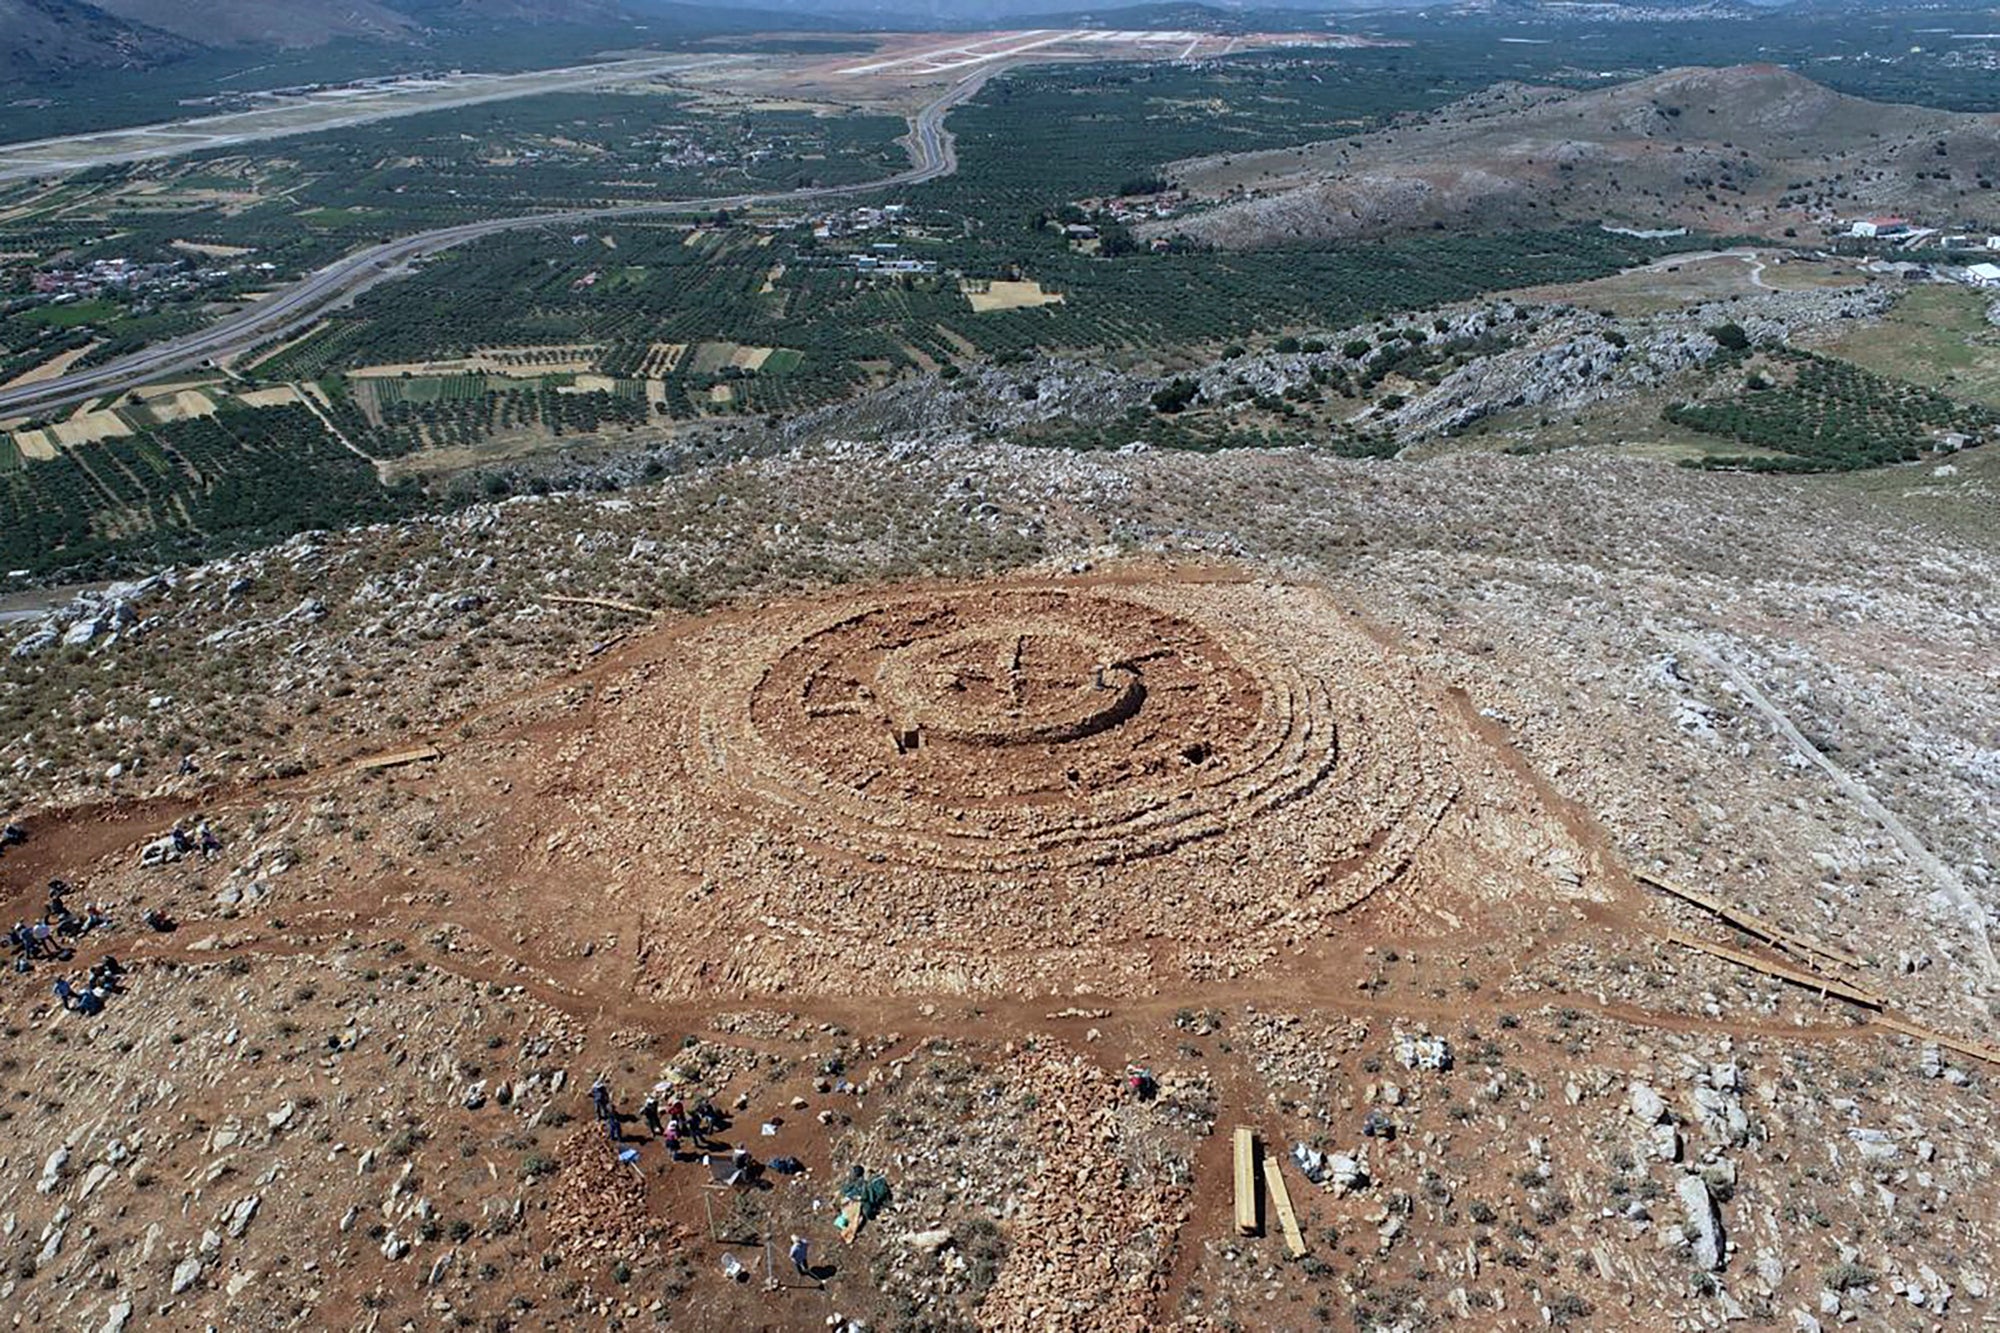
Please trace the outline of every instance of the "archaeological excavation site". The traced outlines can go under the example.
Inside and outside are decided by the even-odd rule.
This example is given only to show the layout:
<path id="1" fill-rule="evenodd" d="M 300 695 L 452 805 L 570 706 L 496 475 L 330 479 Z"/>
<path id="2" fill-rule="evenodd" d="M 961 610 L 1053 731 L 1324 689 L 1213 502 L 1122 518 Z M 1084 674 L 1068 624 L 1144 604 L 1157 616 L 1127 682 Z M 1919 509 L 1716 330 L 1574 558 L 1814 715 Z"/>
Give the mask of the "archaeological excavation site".
<path id="1" fill-rule="evenodd" d="M 669 486 L 645 506 L 566 499 L 328 537 L 78 598 L 55 617 L 118 626 L 86 653 L 9 659 L 38 715 L 94 716 L 122 759 L 91 747 L 13 777 L 0 877 L 23 929 L 0 1063 L 0 1295 L 26 1326 L 86 1328 L 1260 1329 L 1978 1328 L 1994 1316 L 1994 977 L 1977 802 L 1937 773 L 1982 761 L 1923 729 L 1981 653 L 1971 591 L 1893 555 L 1865 619 L 1826 618 L 1788 639 L 1759 623 L 1758 589 L 1820 557 L 1740 528 L 1647 531 L 1652 562 L 1690 561 L 1675 593 L 1551 544 L 1627 540 L 1622 477 L 1576 473 L 1595 517 L 1554 539 L 1527 513 L 1513 532 L 1407 572 L 1430 499 L 1384 490 L 1366 501 L 1406 523 L 1334 567 L 1285 552 L 1108 551 L 1099 518 L 1182 503 L 1181 461 L 1129 455 L 1078 465 L 1058 503 L 996 456 L 941 461 L 1044 524 L 1041 548 L 925 571 L 776 564 L 703 605 L 677 610 L 631 554 L 713 494 Z M 1251 504 L 1270 533 L 1348 521 L 1319 462 L 1221 461 L 1208 505 Z M 1504 506 L 1505 480 L 1468 465 L 1462 481 Z M 1723 482 L 1676 482 L 1728 514 Z"/>
<path id="2" fill-rule="evenodd" d="M 511 815 L 548 830 L 536 874 L 586 877 L 576 891 L 648 906 L 636 928 L 643 985 L 660 998 L 688 999 L 719 988 L 741 995 L 949 994 L 994 999 L 1042 994 L 1157 995 L 1180 983 L 1244 978 L 1346 929 L 1350 911 L 1379 897 L 1380 912 L 1402 921 L 1461 904 L 1444 868 L 1463 823 L 1445 821 L 1466 788 L 1457 773 L 1472 737 L 1458 712 L 1339 605 L 1311 590 L 1228 580 L 974 583 L 802 601 L 715 619 L 642 649 L 568 718 L 538 727 Z M 695 943 L 685 934 L 689 913 L 746 926 Z"/>
<path id="3" fill-rule="evenodd" d="M 1079 9 L 1015 0 L 0 0 L 0 1333 L 2000 1333 L 2000 9 L 1898 0 L 1182 0 Z"/>

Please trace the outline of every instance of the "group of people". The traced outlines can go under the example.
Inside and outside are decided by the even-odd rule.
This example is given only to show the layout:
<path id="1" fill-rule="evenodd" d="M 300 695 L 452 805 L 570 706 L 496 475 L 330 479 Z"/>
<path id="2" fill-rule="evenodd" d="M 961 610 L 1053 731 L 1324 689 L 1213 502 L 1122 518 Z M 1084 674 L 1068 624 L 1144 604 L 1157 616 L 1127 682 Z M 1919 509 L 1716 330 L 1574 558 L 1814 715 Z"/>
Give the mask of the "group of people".
<path id="1" fill-rule="evenodd" d="M 58 978 L 53 985 L 53 992 L 65 1010 L 89 1016 L 102 1012 L 108 997 L 122 988 L 121 981 L 126 969 L 115 957 L 107 955 L 91 967 L 84 985 L 78 988 L 67 978 Z"/>
<path id="2" fill-rule="evenodd" d="M 662 1141 L 672 1161 L 684 1161 L 683 1144 L 689 1145 L 710 1164 L 715 1185 L 753 1185 L 763 1168 L 745 1147 L 730 1148 L 726 1159 L 708 1156 L 726 1146 L 713 1141 L 712 1133 L 729 1127 L 729 1118 L 706 1097 L 699 1098 L 691 1107 L 676 1093 L 661 1101 L 664 1084 L 649 1093 L 638 1108 L 637 1118 L 644 1123 L 648 1136 Z M 628 1143 L 623 1117 L 616 1109 L 608 1081 L 600 1076 L 591 1086 L 589 1096 L 596 1116 L 614 1147 Z M 786 1253 L 796 1273 L 824 1287 L 825 1275 L 811 1263 L 809 1239 L 792 1233 Z M 771 1164 L 773 1170 L 795 1171 L 804 1169 L 795 1159 L 777 1158 Z M 865 1190 L 877 1183 L 864 1180 L 857 1166 L 851 1188 Z M 637 1148 L 622 1147 L 619 1156 L 629 1163 L 637 1163 Z M 871 1194 L 858 1207 L 879 1206 Z M 880 1197 L 887 1198 L 886 1182 L 881 1182 Z"/>
<path id="3" fill-rule="evenodd" d="M 63 880 L 53 880 L 49 882 L 47 903 L 39 921 L 19 921 L 6 936 L 14 955 L 14 970 L 23 973 L 30 971 L 35 961 L 67 961 L 73 954 L 73 943 L 93 931 L 108 928 L 113 924 L 100 903 L 87 903 L 81 913 L 70 910 L 67 899 L 72 890 Z"/>
<path id="4" fill-rule="evenodd" d="M 157 867 L 176 862 L 191 854 L 198 853 L 205 859 L 213 858 L 223 850 L 224 843 L 214 829 L 206 820 L 201 820 L 191 830 L 180 821 L 176 821 L 165 834 L 148 843 L 141 849 L 140 858 L 141 864 L 148 867 Z"/>
<path id="5" fill-rule="evenodd" d="M 80 912 L 70 908 L 71 887 L 60 879 L 48 883 L 47 901 L 40 920 L 18 922 L 5 936 L 14 954 L 13 969 L 21 974 L 31 971 L 35 962 L 67 962 L 74 957 L 74 943 L 95 931 L 110 929 L 113 924 L 101 903 L 86 903 Z M 65 1010 L 89 1016 L 102 1012 L 109 996 L 121 990 L 121 979 L 128 969 L 116 958 L 108 954 L 92 965 L 81 982 L 66 976 L 54 980 L 52 991 Z"/>
<path id="6" fill-rule="evenodd" d="M 683 1143 L 703 1152 L 716 1150 L 710 1132 L 727 1127 L 727 1117 L 704 1096 L 690 1109 L 679 1095 L 674 1095 L 662 1106 L 659 1092 L 649 1093 L 637 1112 L 650 1136 L 662 1142 L 673 1160 L 683 1160 Z M 590 1094 L 595 1113 L 613 1144 L 626 1142 L 623 1116 L 615 1109 L 608 1083 L 600 1077 L 592 1086 Z"/>
<path id="7" fill-rule="evenodd" d="M 169 831 L 168 836 L 172 843 L 175 852 L 179 855 L 185 855 L 192 851 L 197 851 L 205 858 L 212 857 L 222 850 L 223 844 L 209 823 L 203 819 L 191 835 L 177 822 Z"/>

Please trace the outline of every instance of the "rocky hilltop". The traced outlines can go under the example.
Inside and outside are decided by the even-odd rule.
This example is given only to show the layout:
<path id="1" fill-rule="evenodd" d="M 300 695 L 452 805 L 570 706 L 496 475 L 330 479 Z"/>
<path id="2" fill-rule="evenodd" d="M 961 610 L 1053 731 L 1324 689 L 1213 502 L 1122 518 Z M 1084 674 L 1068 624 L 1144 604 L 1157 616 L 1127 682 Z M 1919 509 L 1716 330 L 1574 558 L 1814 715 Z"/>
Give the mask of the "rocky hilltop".
<path id="1" fill-rule="evenodd" d="M 1291 148 L 1188 160 L 1172 165 L 1169 175 L 1214 208 L 1150 226 L 1147 235 L 1177 235 L 1232 249 L 1384 236 L 1433 229 L 1505 229 L 1599 220 L 1630 226 L 1773 234 L 1842 217 L 1892 211 L 1959 225 L 2000 224 L 2000 203 L 1990 184 L 2000 177 L 2000 118 L 1876 103 L 1840 94 L 1775 65 L 1747 65 L 1720 69 L 1684 68 L 1598 91 L 1502 84 L 1374 133 Z"/>

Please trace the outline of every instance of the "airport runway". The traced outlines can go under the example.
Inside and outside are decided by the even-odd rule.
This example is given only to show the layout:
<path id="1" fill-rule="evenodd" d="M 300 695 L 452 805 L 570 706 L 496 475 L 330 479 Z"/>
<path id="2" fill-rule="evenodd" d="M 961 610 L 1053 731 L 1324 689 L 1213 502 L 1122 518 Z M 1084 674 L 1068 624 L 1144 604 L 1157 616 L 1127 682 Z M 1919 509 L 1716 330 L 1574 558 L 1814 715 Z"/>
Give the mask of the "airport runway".
<path id="1" fill-rule="evenodd" d="M 693 57 L 682 54 L 504 75 L 457 75 L 426 83 L 407 82 L 380 88 L 327 90 L 267 106 L 163 124 L 131 127 L 56 138 L 0 144 L 0 182 L 63 174 L 99 166 L 152 160 L 243 145 L 291 135 L 321 132 L 434 111 L 559 92 L 580 90 L 671 74 L 679 75 L 748 59 L 740 54 Z"/>
<path id="2" fill-rule="evenodd" d="M 351 254 L 197 332 L 152 346 L 104 365 L 0 392 L 0 418 L 38 415 L 184 371 L 295 333 L 374 286 L 408 273 L 413 262 L 498 233 L 544 226 L 567 227 L 638 217 L 825 199 L 923 183 L 957 170 L 956 146 L 944 123 L 950 109 L 974 96 L 1006 64 L 993 62 L 955 83 L 917 112 L 903 141 L 913 162 L 908 170 L 871 182 L 593 209 L 544 212 L 485 220 L 406 236 Z"/>

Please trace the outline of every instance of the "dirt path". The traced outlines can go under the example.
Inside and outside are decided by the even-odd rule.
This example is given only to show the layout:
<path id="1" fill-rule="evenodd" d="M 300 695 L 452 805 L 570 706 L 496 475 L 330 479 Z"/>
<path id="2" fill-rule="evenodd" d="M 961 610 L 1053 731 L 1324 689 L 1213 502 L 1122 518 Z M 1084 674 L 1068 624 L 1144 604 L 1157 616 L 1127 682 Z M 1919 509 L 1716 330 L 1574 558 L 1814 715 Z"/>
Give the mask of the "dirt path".
<path id="1" fill-rule="evenodd" d="M 357 446 L 344 434 L 303 385 L 293 382 L 291 386 L 308 409 L 321 423 L 331 436 L 350 452 L 367 462 L 375 472 L 379 483 L 389 483 L 383 463 Z"/>

